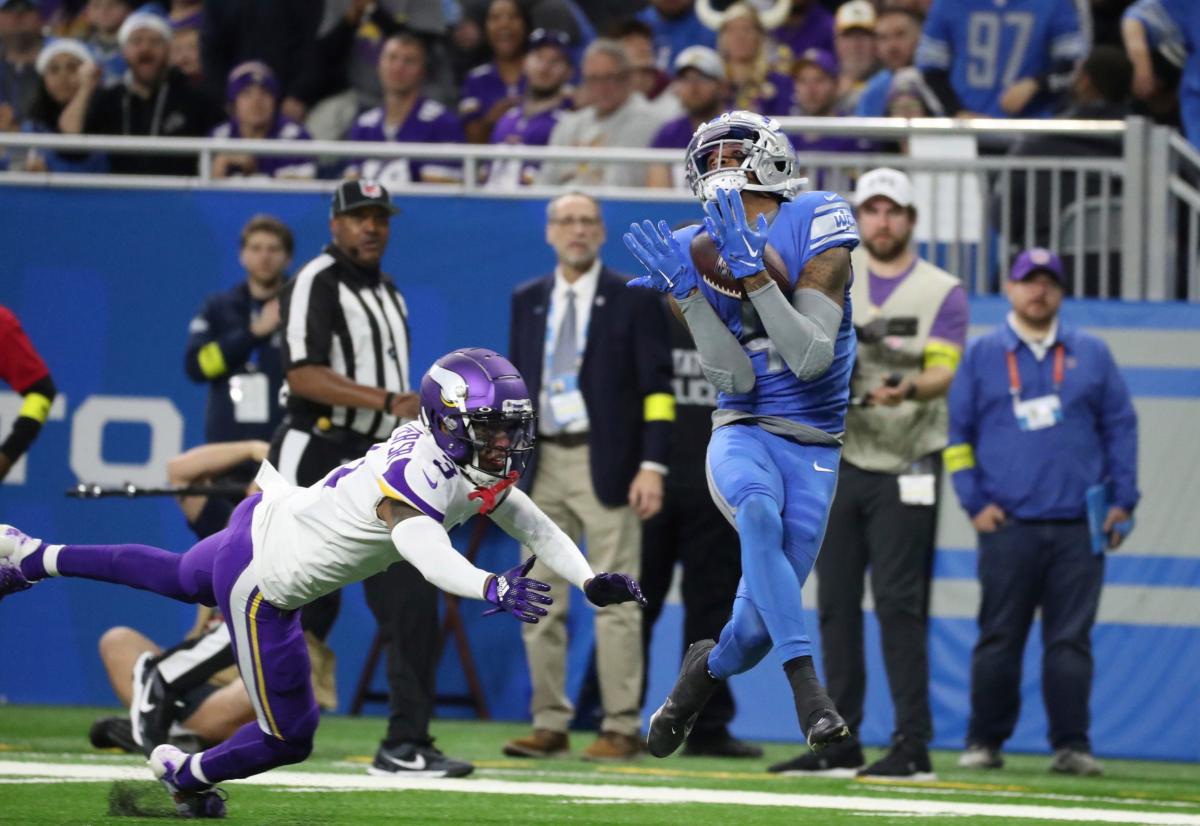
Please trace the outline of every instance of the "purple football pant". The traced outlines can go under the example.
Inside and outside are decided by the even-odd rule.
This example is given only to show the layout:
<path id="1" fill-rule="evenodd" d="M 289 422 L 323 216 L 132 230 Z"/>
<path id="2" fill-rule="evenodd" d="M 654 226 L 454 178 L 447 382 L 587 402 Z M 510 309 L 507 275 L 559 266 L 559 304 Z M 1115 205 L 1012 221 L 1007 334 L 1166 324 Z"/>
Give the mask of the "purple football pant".
<path id="1" fill-rule="evenodd" d="M 311 684 L 309 659 L 298 610 L 282 611 L 263 599 L 250 565 L 253 553 L 250 523 L 261 493 L 239 503 L 225 529 L 203 540 L 182 555 L 144 545 L 63 545 L 56 556 L 57 574 L 120 583 L 184 601 L 220 606 L 230 632 L 236 661 L 258 720 L 245 725 L 224 743 L 190 757 L 177 774 L 177 783 L 183 790 L 195 790 L 220 781 L 251 776 L 281 765 L 301 762 L 309 756 L 320 715 Z M 43 550 L 30 555 L 21 565 L 27 576 L 44 577 Z"/>

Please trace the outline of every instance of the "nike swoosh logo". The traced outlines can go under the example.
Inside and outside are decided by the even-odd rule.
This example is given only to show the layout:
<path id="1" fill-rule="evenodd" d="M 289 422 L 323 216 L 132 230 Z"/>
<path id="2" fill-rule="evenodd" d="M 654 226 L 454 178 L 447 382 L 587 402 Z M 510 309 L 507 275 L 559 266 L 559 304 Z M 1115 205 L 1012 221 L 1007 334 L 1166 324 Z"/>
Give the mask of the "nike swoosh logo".
<path id="1" fill-rule="evenodd" d="M 743 237 L 743 241 L 746 247 L 748 252 L 752 257 L 758 253 L 748 238 Z"/>
<path id="2" fill-rule="evenodd" d="M 431 489 L 436 489 L 439 483 L 435 479 L 431 479 L 423 469 L 422 472 L 426 479 Z"/>
<path id="3" fill-rule="evenodd" d="M 824 200 L 828 201 L 832 201 L 841 196 L 835 193 L 828 195 L 824 196 Z"/>
<path id="4" fill-rule="evenodd" d="M 405 760 L 397 758 L 384 754 L 383 757 L 388 761 L 404 769 L 415 771 L 421 771 L 425 769 L 427 765 L 425 757 L 419 753 L 413 760 Z"/>
<path id="5" fill-rule="evenodd" d="M 155 703 L 149 703 L 146 699 L 142 699 L 139 704 L 139 711 L 143 714 L 148 714 L 154 711 L 157 707 Z"/>
<path id="6" fill-rule="evenodd" d="M 818 462 L 814 461 L 813 466 L 814 470 L 821 472 L 832 473 L 835 471 L 829 468 L 821 467 Z"/>

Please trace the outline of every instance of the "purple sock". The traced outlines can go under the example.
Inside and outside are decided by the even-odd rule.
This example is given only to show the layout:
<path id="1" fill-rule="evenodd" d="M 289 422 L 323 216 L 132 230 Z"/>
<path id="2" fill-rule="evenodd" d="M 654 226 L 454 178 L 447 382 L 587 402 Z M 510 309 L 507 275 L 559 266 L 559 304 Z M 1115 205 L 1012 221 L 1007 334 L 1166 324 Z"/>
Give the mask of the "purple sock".
<path id="1" fill-rule="evenodd" d="M 193 601 L 193 595 L 185 592 L 180 582 L 179 569 L 183 555 L 146 545 L 124 544 L 120 545 L 63 545 L 58 554 L 56 567 L 60 576 L 78 577 L 127 585 L 183 601 Z M 29 557 L 38 556 L 40 565 L 41 554 L 35 553 Z"/>
<path id="2" fill-rule="evenodd" d="M 36 550 L 27 556 L 20 562 L 19 567 L 26 579 L 32 582 L 45 578 L 47 575 L 43 561 L 45 551 L 48 546 L 46 542 L 42 542 Z"/>

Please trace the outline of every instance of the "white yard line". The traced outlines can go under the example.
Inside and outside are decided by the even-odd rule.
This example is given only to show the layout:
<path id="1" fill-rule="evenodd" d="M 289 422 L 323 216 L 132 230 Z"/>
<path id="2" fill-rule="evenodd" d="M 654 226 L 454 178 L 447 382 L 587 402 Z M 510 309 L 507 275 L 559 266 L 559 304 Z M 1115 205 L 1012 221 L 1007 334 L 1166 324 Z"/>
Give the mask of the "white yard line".
<path id="1" fill-rule="evenodd" d="M 410 790 L 481 794 L 529 795 L 643 803 L 694 803 L 810 809 L 930 816 L 986 816 L 1024 820 L 1133 824 L 1153 824 L 1157 826 L 1200 826 L 1200 815 L 1071 807 L 939 801 L 913 799 L 719 790 L 688 788 L 520 782 L 486 779 L 461 780 L 455 779 L 399 778 L 293 771 L 276 771 L 230 784 L 317 789 L 373 791 L 399 791 Z M 149 779 L 149 772 L 141 767 L 22 762 L 0 760 L 0 778 L 36 778 L 60 782 L 93 782 Z"/>

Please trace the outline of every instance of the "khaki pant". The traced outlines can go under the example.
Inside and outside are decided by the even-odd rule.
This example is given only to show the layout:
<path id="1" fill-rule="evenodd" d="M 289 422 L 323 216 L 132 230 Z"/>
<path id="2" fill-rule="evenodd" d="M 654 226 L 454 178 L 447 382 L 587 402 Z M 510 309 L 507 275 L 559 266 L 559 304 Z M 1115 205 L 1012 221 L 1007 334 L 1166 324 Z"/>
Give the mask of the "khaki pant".
<path id="1" fill-rule="evenodd" d="M 589 561 L 594 572 L 624 572 L 636 577 L 640 575 L 641 525 L 630 507 L 607 507 L 599 502 L 592 488 L 588 446 L 566 447 L 542 443 L 534 485 L 533 501 L 577 543 L 585 539 Z M 641 731 L 640 697 L 643 674 L 641 618 L 639 605 L 632 602 L 596 609 L 595 628 L 597 670 L 604 716 L 600 730 L 635 736 Z M 534 727 L 565 733 L 575 711 L 565 692 L 568 599 L 586 599 L 538 560 L 529 576 L 551 583 L 555 602 L 538 624 L 522 626 L 533 688 L 531 707 Z"/>

